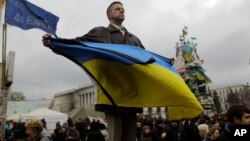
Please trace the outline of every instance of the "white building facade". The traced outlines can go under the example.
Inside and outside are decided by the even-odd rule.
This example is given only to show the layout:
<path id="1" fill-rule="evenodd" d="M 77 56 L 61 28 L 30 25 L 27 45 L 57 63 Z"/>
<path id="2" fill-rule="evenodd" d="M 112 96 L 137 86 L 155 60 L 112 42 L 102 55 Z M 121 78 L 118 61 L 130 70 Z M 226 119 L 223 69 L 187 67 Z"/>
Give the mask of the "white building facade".
<path id="1" fill-rule="evenodd" d="M 58 111 L 66 113 L 71 111 L 73 109 L 78 109 L 87 105 L 94 105 L 96 102 L 96 98 L 97 94 L 96 87 L 95 85 L 89 85 L 85 86 L 81 86 L 78 88 L 77 89 L 73 89 L 61 92 L 54 95 L 54 100 L 53 109 L 57 110 Z"/>
<path id="2" fill-rule="evenodd" d="M 82 107 L 91 105 L 95 105 L 97 101 L 97 86 L 95 85 L 88 85 L 86 86 L 81 86 L 78 88 L 65 91 L 58 93 L 54 96 L 54 104 L 53 109 L 54 109 L 61 112 L 69 112 L 73 109 L 78 109 Z M 234 85 L 236 86 L 230 86 L 211 90 L 212 95 L 215 91 L 218 94 L 221 105 L 222 111 L 226 111 L 229 107 L 229 104 L 227 100 L 227 97 L 231 90 L 232 90 L 233 93 L 241 93 L 246 90 L 247 86 L 249 91 L 249 86 L 245 85 Z M 160 117 L 165 118 L 166 118 L 167 107 L 144 107 L 142 115 L 162 116 Z"/>
<path id="3" fill-rule="evenodd" d="M 212 94 L 214 94 L 215 90 L 218 95 L 219 96 L 222 110 L 223 111 L 225 112 L 229 107 L 230 106 L 227 99 L 228 95 L 232 89 L 233 94 L 234 93 L 239 94 L 243 93 L 246 89 L 247 85 L 236 85 L 232 86 L 225 87 L 214 89 L 210 92 L 212 92 Z M 250 88 L 247 88 L 247 90 L 248 89 Z"/>

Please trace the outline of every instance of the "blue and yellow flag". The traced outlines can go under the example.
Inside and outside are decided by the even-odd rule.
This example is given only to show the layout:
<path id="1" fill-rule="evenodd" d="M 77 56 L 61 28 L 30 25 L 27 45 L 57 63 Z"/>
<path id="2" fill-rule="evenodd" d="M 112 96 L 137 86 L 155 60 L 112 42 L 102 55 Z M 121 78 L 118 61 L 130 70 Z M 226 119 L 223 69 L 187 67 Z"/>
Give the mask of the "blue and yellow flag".
<path id="1" fill-rule="evenodd" d="M 110 105 L 114 104 L 123 107 L 169 107 L 168 115 L 169 119 L 177 119 L 192 118 L 197 116 L 203 112 L 203 108 L 183 80 L 176 71 L 171 63 L 170 59 L 164 57 L 140 48 L 128 45 L 85 42 L 81 42 L 69 40 L 55 39 L 51 41 L 52 50 L 59 54 L 64 56 L 71 60 L 83 68 L 97 83 L 100 86 L 98 91 L 97 100 L 97 104 L 106 104 Z"/>

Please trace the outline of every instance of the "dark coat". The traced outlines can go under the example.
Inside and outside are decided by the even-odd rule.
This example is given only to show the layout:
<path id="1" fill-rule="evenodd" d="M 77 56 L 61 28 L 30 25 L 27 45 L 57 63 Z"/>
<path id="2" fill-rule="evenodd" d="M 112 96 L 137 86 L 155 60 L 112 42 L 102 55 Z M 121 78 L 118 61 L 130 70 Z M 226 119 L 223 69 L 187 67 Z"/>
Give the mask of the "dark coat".
<path id="1" fill-rule="evenodd" d="M 87 141 L 105 141 L 105 138 L 104 137 L 99 130 L 91 130 L 88 135 L 87 137 Z"/>
<path id="2" fill-rule="evenodd" d="M 152 132 L 152 141 L 172 141 L 173 139 L 172 140 L 172 135 L 169 128 L 168 127 L 164 128 L 160 127 L 161 126 L 156 125 Z M 161 138 L 162 133 L 166 133 L 166 138 L 164 139 Z"/>
<path id="3" fill-rule="evenodd" d="M 151 133 L 147 134 L 142 133 L 140 137 L 140 140 L 138 141 L 152 141 L 152 134 Z"/>
<path id="4" fill-rule="evenodd" d="M 75 39 L 82 41 L 87 41 L 105 43 L 122 44 L 124 44 L 136 46 L 143 48 L 144 48 L 141 42 L 138 37 L 129 32 L 125 29 L 125 33 L 124 37 L 123 35 L 120 31 L 120 30 L 115 27 L 111 24 L 107 27 L 96 27 L 92 29 L 86 34 L 80 37 L 78 37 Z"/>

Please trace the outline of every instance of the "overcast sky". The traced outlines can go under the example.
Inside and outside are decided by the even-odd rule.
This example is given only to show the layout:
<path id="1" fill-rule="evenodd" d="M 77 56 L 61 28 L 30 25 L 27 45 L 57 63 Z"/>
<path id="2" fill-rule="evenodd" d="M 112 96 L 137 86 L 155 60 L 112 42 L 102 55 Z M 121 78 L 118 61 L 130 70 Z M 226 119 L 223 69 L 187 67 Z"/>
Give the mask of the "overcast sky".
<path id="1" fill-rule="evenodd" d="M 123 0 L 126 17 L 124 25 L 128 30 L 136 35 L 140 38 L 147 50 L 160 54 L 167 57 L 175 57 L 175 43 L 179 40 L 179 36 L 184 26 L 188 26 L 188 35 L 196 37 L 198 45 L 197 50 L 200 57 L 204 59 L 204 63 L 203 68 L 206 69 L 206 73 L 212 80 L 211 88 L 217 88 L 240 84 L 245 84 L 250 81 L 250 46 L 250 1 L 248 0 Z M 25 31 L 13 26 L 8 26 L 8 32 L 7 51 L 14 50 L 16 54 L 13 90 L 23 92 L 28 99 L 36 99 L 51 96 L 59 92 L 91 83 L 88 77 L 80 67 L 62 56 L 54 54 L 50 49 L 43 47 L 41 40 L 45 32 L 37 29 L 33 29 Z M 114 0 L 28 0 L 31 2 L 47 10 L 60 17 L 57 28 L 57 36 L 65 38 L 73 38 L 85 34 L 92 28 L 96 26 L 107 26 L 109 23 L 106 17 L 106 7 Z"/>

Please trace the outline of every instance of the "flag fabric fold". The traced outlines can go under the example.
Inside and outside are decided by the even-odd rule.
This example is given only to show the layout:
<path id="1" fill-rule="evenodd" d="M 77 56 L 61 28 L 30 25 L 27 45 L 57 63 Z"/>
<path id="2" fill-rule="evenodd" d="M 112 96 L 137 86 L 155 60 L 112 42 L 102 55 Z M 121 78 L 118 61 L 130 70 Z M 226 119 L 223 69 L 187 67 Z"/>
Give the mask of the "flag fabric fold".
<path id="1" fill-rule="evenodd" d="M 16 26 L 24 30 L 27 30 L 33 28 L 37 28 L 42 30 L 48 33 L 55 35 L 57 27 L 57 24 L 60 18 L 51 13 L 31 3 L 26 0 L 9 0 L 7 1 L 6 10 L 6 22 L 11 25 Z"/>
<path id="2" fill-rule="evenodd" d="M 58 54 L 62 55 L 71 60 L 83 68 L 97 83 L 97 84 L 104 89 L 98 89 L 97 100 L 97 104 L 106 104 L 111 105 L 115 103 L 117 106 L 126 107 L 169 107 L 168 115 L 169 119 L 179 119 L 192 118 L 197 116 L 203 112 L 203 108 L 183 80 L 176 71 L 171 63 L 170 59 L 164 57 L 143 49 L 129 45 L 83 42 L 59 39 L 55 39 L 51 41 L 52 50 Z M 108 93 L 109 97 L 104 93 Z"/>

